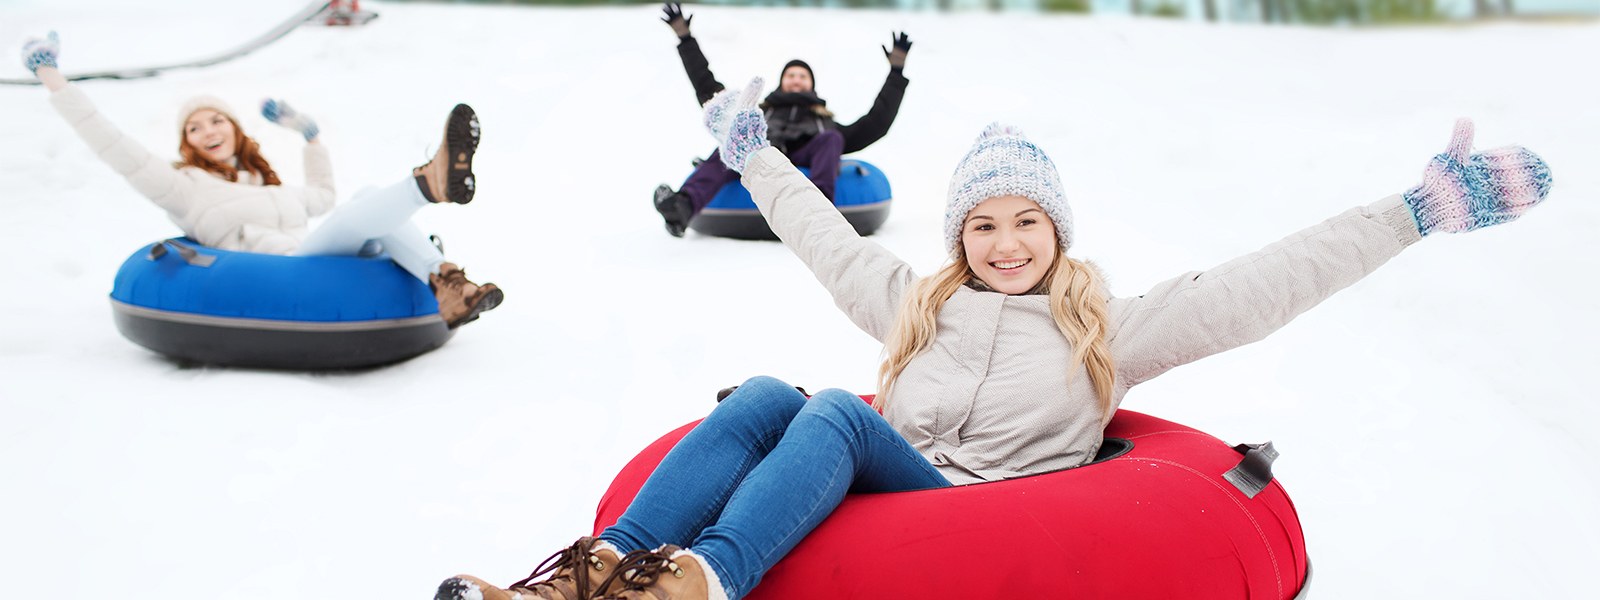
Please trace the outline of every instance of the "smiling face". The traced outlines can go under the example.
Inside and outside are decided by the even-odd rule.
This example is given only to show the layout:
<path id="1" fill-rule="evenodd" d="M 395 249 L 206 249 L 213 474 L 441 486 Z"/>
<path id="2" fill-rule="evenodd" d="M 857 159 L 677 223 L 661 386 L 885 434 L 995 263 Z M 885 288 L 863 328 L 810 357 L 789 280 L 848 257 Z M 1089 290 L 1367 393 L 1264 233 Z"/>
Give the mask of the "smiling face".
<path id="1" fill-rule="evenodd" d="M 780 88 L 781 92 L 811 92 L 814 84 L 811 72 L 804 67 L 796 65 L 785 69 L 781 75 Z"/>
<path id="2" fill-rule="evenodd" d="M 972 209 L 963 224 L 961 240 L 969 269 L 990 288 L 998 292 L 1013 295 L 1027 293 L 1039 283 L 1053 265 L 1059 248 L 1053 222 L 1034 201 L 1020 196 L 1001 196 L 985 200 Z"/>
<path id="3" fill-rule="evenodd" d="M 185 122 L 183 132 L 185 142 L 205 157 L 215 162 L 225 164 L 233 159 L 237 151 L 237 130 L 231 119 L 216 110 L 203 108 L 190 115 Z"/>

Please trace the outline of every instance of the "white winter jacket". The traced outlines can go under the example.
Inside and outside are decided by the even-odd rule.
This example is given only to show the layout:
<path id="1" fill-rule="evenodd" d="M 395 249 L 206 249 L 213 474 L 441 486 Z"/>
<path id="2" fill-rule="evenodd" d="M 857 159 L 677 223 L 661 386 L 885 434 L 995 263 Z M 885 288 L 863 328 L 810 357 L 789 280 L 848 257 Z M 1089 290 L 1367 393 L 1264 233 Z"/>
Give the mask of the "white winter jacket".
<path id="1" fill-rule="evenodd" d="M 307 219 L 328 212 L 335 203 L 332 169 L 327 150 L 320 144 L 307 144 L 303 153 L 307 184 L 302 187 L 284 185 L 266 186 L 246 172 L 241 175 L 242 182 L 231 182 L 196 167 L 173 167 L 171 162 L 160 159 L 105 119 L 82 91 L 71 84 L 51 95 L 53 106 L 97 155 L 130 183 L 140 193 L 161 207 L 186 235 L 207 246 L 228 250 L 278 254 L 291 253 L 307 233 Z"/>
<path id="2" fill-rule="evenodd" d="M 1093 459 L 1103 440 L 1104 416 L 1083 365 L 1067 370 L 1072 349 L 1051 318 L 1046 295 L 1014 296 L 962 287 L 939 311 L 934 344 L 907 364 L 887 400 L 884 417 L 953 483 L 963 484 L 1002 479 L 1079 466 Z M 1261 339 L 1337 291 L 1357 281 L 1421 237 L 1408 210 L 1398 195 L 1346 212 L 1254 252 L 1207 271 L 1188 273 L 1160 284 L 1140 297 L 1110 299 L 1108 341 L 1115 368 L 1114 402 L 1119 404 L 1129 389 L 1176 366 Z M 854 323 L 881 342 L 892 330 L 903 293 L 917 278 L 908 265 L 878 245 L 859 236 L 821 193 L 778 150 L 764 149 L 751 158 L 742 179 L 775 233 L 812 271 Z"/>

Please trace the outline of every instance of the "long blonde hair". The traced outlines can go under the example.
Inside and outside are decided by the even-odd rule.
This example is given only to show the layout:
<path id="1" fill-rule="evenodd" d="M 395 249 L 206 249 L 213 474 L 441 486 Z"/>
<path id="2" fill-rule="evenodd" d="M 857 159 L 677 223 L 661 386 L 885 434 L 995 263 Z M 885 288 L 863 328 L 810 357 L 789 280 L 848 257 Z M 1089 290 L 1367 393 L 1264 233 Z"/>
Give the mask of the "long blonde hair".
<path id="1" fill-rule="evenodd" d="M 1039 284 L 1048 293 L 1051 316 L 1074 350 L 1069 364 L 1063 366 L 1072 372 L 1079 363 L 1085 365 L 1104 414 L 1109 415 L 1112 407 L 1114 379 L 1113 363 L 1106 339 L 1107 299 L 1103 277 L 1095 265 L 1067 257 L 1064 252 L 1058 252 L 1053 264 Z M 872 406 L 882 412 L 895 381 L 914 358 L 931 346 L 936 334 L 936 319 L 941 308 L 961 286 L 977 278 L 967 263 L 964 248 L 958 244 L 954 261 L 931 276 L 920 279 L 907 291 L 893 328 L 885 344 L 885 358 L 879 369 L 879 389 Z"/>

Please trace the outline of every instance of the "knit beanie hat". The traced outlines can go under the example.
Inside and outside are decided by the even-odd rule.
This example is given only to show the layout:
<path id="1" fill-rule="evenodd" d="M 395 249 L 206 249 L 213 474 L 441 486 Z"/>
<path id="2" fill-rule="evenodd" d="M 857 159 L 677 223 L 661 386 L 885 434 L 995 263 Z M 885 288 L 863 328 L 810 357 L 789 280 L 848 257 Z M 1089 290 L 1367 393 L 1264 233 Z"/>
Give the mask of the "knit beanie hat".
<path id="1" fill-rule="evenodd" d="M 223 114 L 237 123 L 238 119 L 235 114 L 227 104 L 219 98 L 211 95 L 198 95 L 186 101 L 179 109 L 177 119 L 178 129 L 182 131 L 190 116 L 201 109 L 211 109 Z"/>
<path id="2" fill-rule="evenodd" d="M 797 66 L 805 69 L 811 77 L 812 81 L 812 91 L 815 92 L 816 86 L 815 87 L 816 80 L 814 72 L 808 63 L 799 59 L 794 59 L 785 64 L 779 75 L 778 80 L 779 87 L 781 90 L 782 82 L 782 75 L 787 72 L 789 68 Z"/>
<path id="3" fill-rule="evenodd" d="M 988 198 L 1013 195 L 1027 198 L 1038 204 L 1054 223 L 1060 248 L 1064 251 L 1070 246 L 1072 230 L 1072 214 L 1064 196 L 1056 167 L 1041 149 L 1026 139 L 1019 128 L 993 122 L 983 131 L 955 169 L 949 188 L 949 198 L 945 218 L 945 239 L 948 253 L 955 255 L 965 220 L 973 208 Z"/>

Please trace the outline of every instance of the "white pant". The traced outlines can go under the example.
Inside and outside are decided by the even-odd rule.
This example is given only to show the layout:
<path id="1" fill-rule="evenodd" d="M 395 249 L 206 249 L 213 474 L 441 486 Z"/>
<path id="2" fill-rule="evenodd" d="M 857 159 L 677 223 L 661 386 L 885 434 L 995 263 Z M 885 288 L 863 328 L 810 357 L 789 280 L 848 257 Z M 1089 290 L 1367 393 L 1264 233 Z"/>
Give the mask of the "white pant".
<path id="1" fill-rule="evenodd" d="M 420 208 L 431 203 L 422 195 L 414 177 L 408 176 L 399 182 L 385 187 L 367 187 L 358 192 L 347 202 L 336 206 L 327 219 L 300 243 L 294 254 L 302 256 L 321 255 L 361 255 L 387 251 L 396 264 L 426 283 L 429 274 L 436 273 L 445 258 L 423 232 L 410 222 L 410 217 Z"/>

